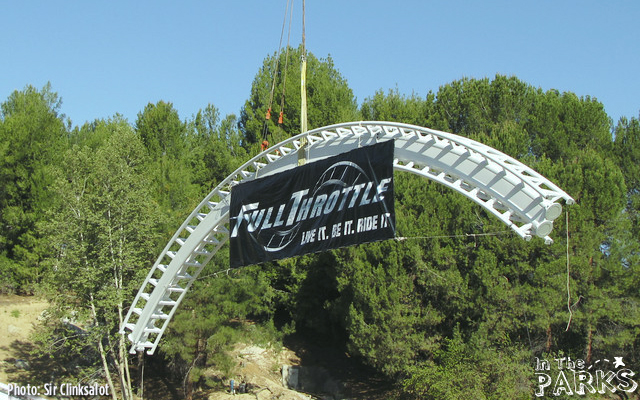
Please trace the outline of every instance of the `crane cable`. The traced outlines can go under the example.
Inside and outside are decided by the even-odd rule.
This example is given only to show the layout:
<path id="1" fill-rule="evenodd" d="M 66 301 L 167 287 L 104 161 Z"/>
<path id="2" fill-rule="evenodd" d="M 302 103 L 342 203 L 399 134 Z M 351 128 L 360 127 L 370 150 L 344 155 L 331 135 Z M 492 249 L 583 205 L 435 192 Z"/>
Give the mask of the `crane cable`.
<path id="1" fill-rule="evenodd" d="M 273 76 L 269 99 L 268 108 L 265 116 L 265 120 L 263 126 L 263 134 L 262 151 L 266 150 L 269 145 L 267 138 L 270 133 L 268 127 L 268 122 L 271 118 L 271 115 L 276 84 L 279 70 L 279 62 L 282 51 L 282 45 L 287 17 L 287 14 L 290 14 L 289 21 L 288 37 L 286 53 L 285 70 L 285 84 L 286 82 L 286 73 L 288 61 L 289 44 L 291 28 L 291 22 L 293 10 L 293 0 L 288 0 L 285 11 L 281 30 L 281 34 L 277 53 L 274 61 Z M 278 123 L 282 125 L 284 102 L 284 83 L 283 85 L 283 92 L 281 102 L 281 109 Z"/>
<path id="2" fill-rule="evenodd" d="M 288 65 L 290 45 L 290 40 L 292 20 L 293 8 L 293 0 L 291 0 L 291 6 L 289 20 L 288 36 L 287 41 L 287 45 L 285 55 L 285 64 L 284 71 L 283 86 L 281 98 L 280 111 L 278 123 L 280 126 L 283 122 L 283 117 L 285 96 L 285 92 L 286 86 Z"/>

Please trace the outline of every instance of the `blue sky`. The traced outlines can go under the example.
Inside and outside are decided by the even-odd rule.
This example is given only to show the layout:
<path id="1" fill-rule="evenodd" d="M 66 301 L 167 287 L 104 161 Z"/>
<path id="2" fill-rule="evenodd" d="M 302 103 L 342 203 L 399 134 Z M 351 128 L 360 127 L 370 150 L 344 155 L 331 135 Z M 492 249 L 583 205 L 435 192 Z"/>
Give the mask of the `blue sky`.
<path id="1" fill-rule="evenodd" d="M 598 98 L 615 123 L 620 116 L 638 117 L 640 106 L 640 2 L 576 0 L 504 1 L 409 0 L 401 1 L 306 0 L 306 40 L 308 50 L 321 59 L 330 56 L 360 102 L 380 90 L 398 89 L 402 94 L 425 96 L 431 90 L 436 92 L 440 86 L 463 77 L 478 78 L 512 75 L 542 90 L 555 89 Z M 0 8 L 0 100 L 4 102 L 11 92 L 30 84 L 40 88 L 49 82 L 63 100 L 62 110 L 76 125 L 121 113 L 132 123 L 148 102 L 171 101 L 184 120 L 211 102 L 224 114 L 238 113 L 250 92 L 251 84 L 265 57 L 277 50 L 287 0 L 167 1 L 5 1 Z M 295 0 L 291 44 L 297 46 L 301 41 L 301 0 Z"/>

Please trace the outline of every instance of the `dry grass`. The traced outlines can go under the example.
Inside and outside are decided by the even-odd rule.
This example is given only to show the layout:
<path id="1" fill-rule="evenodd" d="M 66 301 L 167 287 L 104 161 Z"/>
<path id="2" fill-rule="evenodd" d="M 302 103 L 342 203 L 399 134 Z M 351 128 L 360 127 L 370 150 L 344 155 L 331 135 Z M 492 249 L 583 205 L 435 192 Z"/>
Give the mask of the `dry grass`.
<path id="1" fill-rule="evenodd" d="M 29 361 L 29 352 L 31 348 L 29 337 L 42 312 L 47 306 L 46 301 L 32 296 L 0 295 L 0 347 L 0 382 L 14 382 L 23 371 L 22 369 Z"/>

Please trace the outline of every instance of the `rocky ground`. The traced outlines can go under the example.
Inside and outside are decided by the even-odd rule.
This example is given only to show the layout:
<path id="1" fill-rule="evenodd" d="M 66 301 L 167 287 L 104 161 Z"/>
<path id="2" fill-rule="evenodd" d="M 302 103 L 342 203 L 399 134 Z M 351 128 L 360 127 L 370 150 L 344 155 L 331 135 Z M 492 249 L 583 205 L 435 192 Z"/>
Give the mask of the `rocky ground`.
<path id="1" fill-rule="evenodd" d="M 245 381 L 247 388 L 247 393 L 238 393 L 232 396 L 228 390 L 210 393 L 208 397 L 209 400 L 244 399 L 265 400 L 269 399 L 290 400 L 299 400 L 317 398 L 285 388 L 282 382 L 281 365 L 298 365 L 301 360 L 290 350 L 284 347 L 279 351 L 268 349 L 253 345 L 238 345 L 233 353 L 238 365 L 236 369 L 237 375 L 235 379 L 236 386 Z M 215 370 L 209 373 L 215 375 Z"/>
<path id="2" fill-rule="evenodd" d="M 289 400 L 310 399 L 335 400 L 341 399 L 358 400 L 378 400 L 392 398 L 393 385 L 356 360 L 351 358 L 343 351 L 334 347 L 315 344 L 307 339 L 295 338 L 287 341 L 286 346 L 277 351 L 253 345 L 238 345 L 232 354 L 237 363 L 235 383 L 246 382 L 249 393 L 231 395 L 228 390 L 208 393 L 208 400 L 245 399 L 265 400 L 270 399 Z M 298 391 L 287 389 L 283 379 L 283 369 L 296 368 L 299 380 Z"/>

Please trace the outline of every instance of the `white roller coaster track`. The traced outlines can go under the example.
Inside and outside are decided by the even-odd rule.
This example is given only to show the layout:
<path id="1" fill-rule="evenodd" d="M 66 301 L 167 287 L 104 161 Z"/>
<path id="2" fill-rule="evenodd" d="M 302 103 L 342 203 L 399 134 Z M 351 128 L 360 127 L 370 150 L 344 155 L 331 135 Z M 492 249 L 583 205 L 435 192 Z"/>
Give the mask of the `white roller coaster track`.
<path id="1" fill-rule="evenodd" d="M 295 168 L 298 164 L 298 152 L 304 151 L 308 162 L 312 162 L 366 145 L 388 140 L 395 140 L 394 169 L 420 175 L 449 187 L 474 201 L 507 225 L 526 241 L 537 235 L 549 243 L 554 220 L 562 213 L 561 200 L 573 205 L 574 200 L 566 193 L 535 171 L 509 156 L 481 143 L 449 133 L 400 123 L 368 121 L 338 124 L 305 132 L 282 142 L 264 151 L 243 165 L 218 185 L 196 208 L 177 231 L 154 264 L 136 296 L 121 328 L 121 333 L 126 334 L 132 343 L 130 352 L 143 351 L 153 354 L 168 324 L 187 291 L 205 265 L 229 238 L 229 208 L 231 187 L 241 182 Z M 304 137 L 308 146 L 302 146 Z"/>

